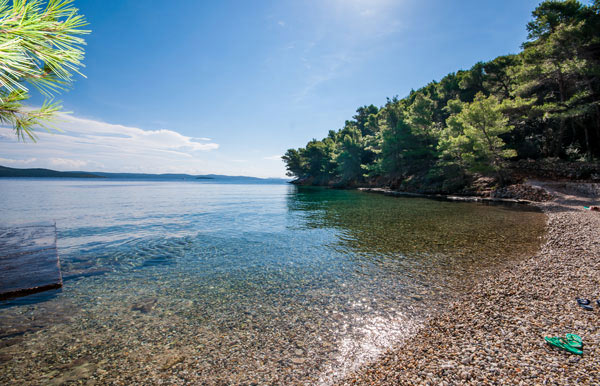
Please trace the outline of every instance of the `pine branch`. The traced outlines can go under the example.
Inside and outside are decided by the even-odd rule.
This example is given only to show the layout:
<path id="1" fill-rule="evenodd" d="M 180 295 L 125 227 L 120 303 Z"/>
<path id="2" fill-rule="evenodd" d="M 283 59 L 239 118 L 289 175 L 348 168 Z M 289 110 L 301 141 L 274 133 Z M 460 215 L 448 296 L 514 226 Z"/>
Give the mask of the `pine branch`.
<path id="1" fill-rule="evenodd" d="M 73 74 L 83 75 L 80 70 L 83 66 L 85 40 L 81 36 L 91 32 L 82 28 L 88 25 L 83 15 L 78 14 L 78 9 L 73 6 L 73 0 L 49 0 L 45 6 L 43 0 L 13 0 L 11 7 L 8 0 L 0 0 L 0 122 L 12 125 L 18 138 L 22 140 L 28 138 L 34 140 L 33 128 L 51 120 L 52 116 L 61 109 L 57 102 L 48 101 L 38 110 L 26 110 L 20 102 L 28 98 L 29 86 L 33 87 L 50 99 L 57 93 L 70 87 L 73 81 Z"/>

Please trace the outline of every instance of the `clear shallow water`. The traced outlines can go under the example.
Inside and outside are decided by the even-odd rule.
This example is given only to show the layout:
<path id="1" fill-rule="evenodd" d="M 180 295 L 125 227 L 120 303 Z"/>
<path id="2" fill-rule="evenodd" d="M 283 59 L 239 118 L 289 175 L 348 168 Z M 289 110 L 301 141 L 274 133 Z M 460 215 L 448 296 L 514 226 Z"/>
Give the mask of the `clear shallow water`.
<path id="1" fill-rule="evenodd" d="M 543 214 L 520 208 L 381 196 L 366 193 L 295 187 L 288 185 L 224 185 L 202 182 L 170 182 L 62 180 L 5 180 L 0 180 L 0 225 L 56 220 L 64 289 L 0 303 L 0 383 L 57 384 L 78 380 L 132 384 L 204 382 L 211 384 L 305 384 L 328 383 L 411 334 L 431 312 L 436 312 L 457 296 L 465 293 L 478 276 L 528 254 L 536 253 L 544 227 Z"/>

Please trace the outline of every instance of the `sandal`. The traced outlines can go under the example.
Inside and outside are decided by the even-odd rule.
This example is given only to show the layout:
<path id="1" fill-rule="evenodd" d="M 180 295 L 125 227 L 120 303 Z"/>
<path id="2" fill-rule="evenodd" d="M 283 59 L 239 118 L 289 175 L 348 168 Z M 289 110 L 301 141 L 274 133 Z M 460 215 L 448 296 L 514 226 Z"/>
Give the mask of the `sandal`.
<path id="1" fill-rule="evenodd" d="M 573 347 L 569 344 L 565 338 L 559 337 L 544 337 L 545 341 L 552 346 L 556 347 L 577 355 L 581 355 L 584 353 L 580 349 Z"/>
<path id="2" fill-rule="evenodd" d="M 592 309 L 594 308 L 590 305 L 590 301 L 587 299 L 580 298 L 576 298 L 577 303 L 584 309 L 590 311 L 594 310 Z"/>
<path id="3" fill-rule="evenodd" d="M 575 334 L 567 333 L 565 339 L 568 345 L 572 347 L 577 349 L 581 349 L 583 346 L 582 338 L 579 336 Z"/>

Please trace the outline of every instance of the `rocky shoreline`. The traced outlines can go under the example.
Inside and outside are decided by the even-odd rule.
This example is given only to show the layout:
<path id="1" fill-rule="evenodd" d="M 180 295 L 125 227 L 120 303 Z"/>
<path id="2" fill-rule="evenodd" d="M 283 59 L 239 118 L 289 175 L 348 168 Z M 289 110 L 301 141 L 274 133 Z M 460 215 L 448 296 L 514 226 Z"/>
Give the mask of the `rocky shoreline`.
<path id="1" fill-rule="evenodd" d="M 358 188 L 359 191 L 374 193 L 397 197 L 418 197 L 451 201 L 474 202 L 502 203 L 505 204 L 522 204 L 527 205 L 534 204 L 534 201 L 520 198 L 506 198 L 494 197 L 472 196 L 445 195 L 441 194 L 428 194 L 397 191 L 386 188 Z"/>
<path id="2" fill-rule="evenodd" d="M 476 283 L 472 292 L 450 306 L 448 311 L 429 320 L 416 336 L 402 343 L 375 362 L 365 366 L 339 384 L 345 385 L 445 385 L 468 384 L 477 385 L 498 384 L 535 385 L 540 384 L 571 385 L 575 384 L 600 385 L 600 307 L 594 301 L 600 298 L 600 213 L 586 210 L 582 207 L 600 204 L 599 184 L 553 183 L 530 182 L 531 186 L 544 188 L 556 198 L 550 202 L 536 203 L 547 215 L 548 234 L 538 254 L 515 265 L 503 272 Z M 583 356 L 573 355 L 548 346 L 544 341 L 544 336 L 564 336 L 565 333 L 576 333 L 584 339 Z M 594 311 L 586 311 L 577 304 L 576 297 L 588 298 L 594 302 Z"/>

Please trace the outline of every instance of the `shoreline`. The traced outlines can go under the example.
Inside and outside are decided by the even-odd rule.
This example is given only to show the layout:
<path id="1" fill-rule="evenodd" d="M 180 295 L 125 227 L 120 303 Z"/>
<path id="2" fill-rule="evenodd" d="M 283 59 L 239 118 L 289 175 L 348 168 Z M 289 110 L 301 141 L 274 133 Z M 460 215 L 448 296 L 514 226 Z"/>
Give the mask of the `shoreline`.
<path id="1" fill-rule="evenodd" d="M 396 197 L 406 197 L 425 198 L 450 201 L 471 202 L 497 203 L 506 204 L 512 204 L 535 205 L 535 201 L 528 200 L 524 199 L 502 198 L 475 196 L 443 195 L 445 194 L 430 194 L 406 192 L 393 190 L 386 188 L 357 188 L 358 191 L 380 194 Z"/>
<path id="2" fill-rule="evenodd" d="M 599 205 L 598 184 L 550 183 L 531 181 L 529 185 L 542 187 L 555 196 L 553 201 L 532 203 L 547 215 L 547 230 L 546 237 L 537 254 L 507 268 L 496 276 L 483 278 L 475 284 L 471 293 L 453 303 L 446 311 L 429 319 L 415 336 L 406 340 L 374 362 L 363 366 L 338 384 L 345 385 L 409 385 L 420 384 L 443 385 L 466 384 L 600 384 L 600 307 L 594 301 L 600 298 L 600 213 L 584 210 L 582 206 Z M 565 333 L 577 333 L 584 341 L 583 356 L 572 355 L 549 346 L 544 342 L 543 336 L 564 336 Z M 594 304 L 594 311 L 586 311 L 577 305 L 576 297 L 589 298 Z"/>

